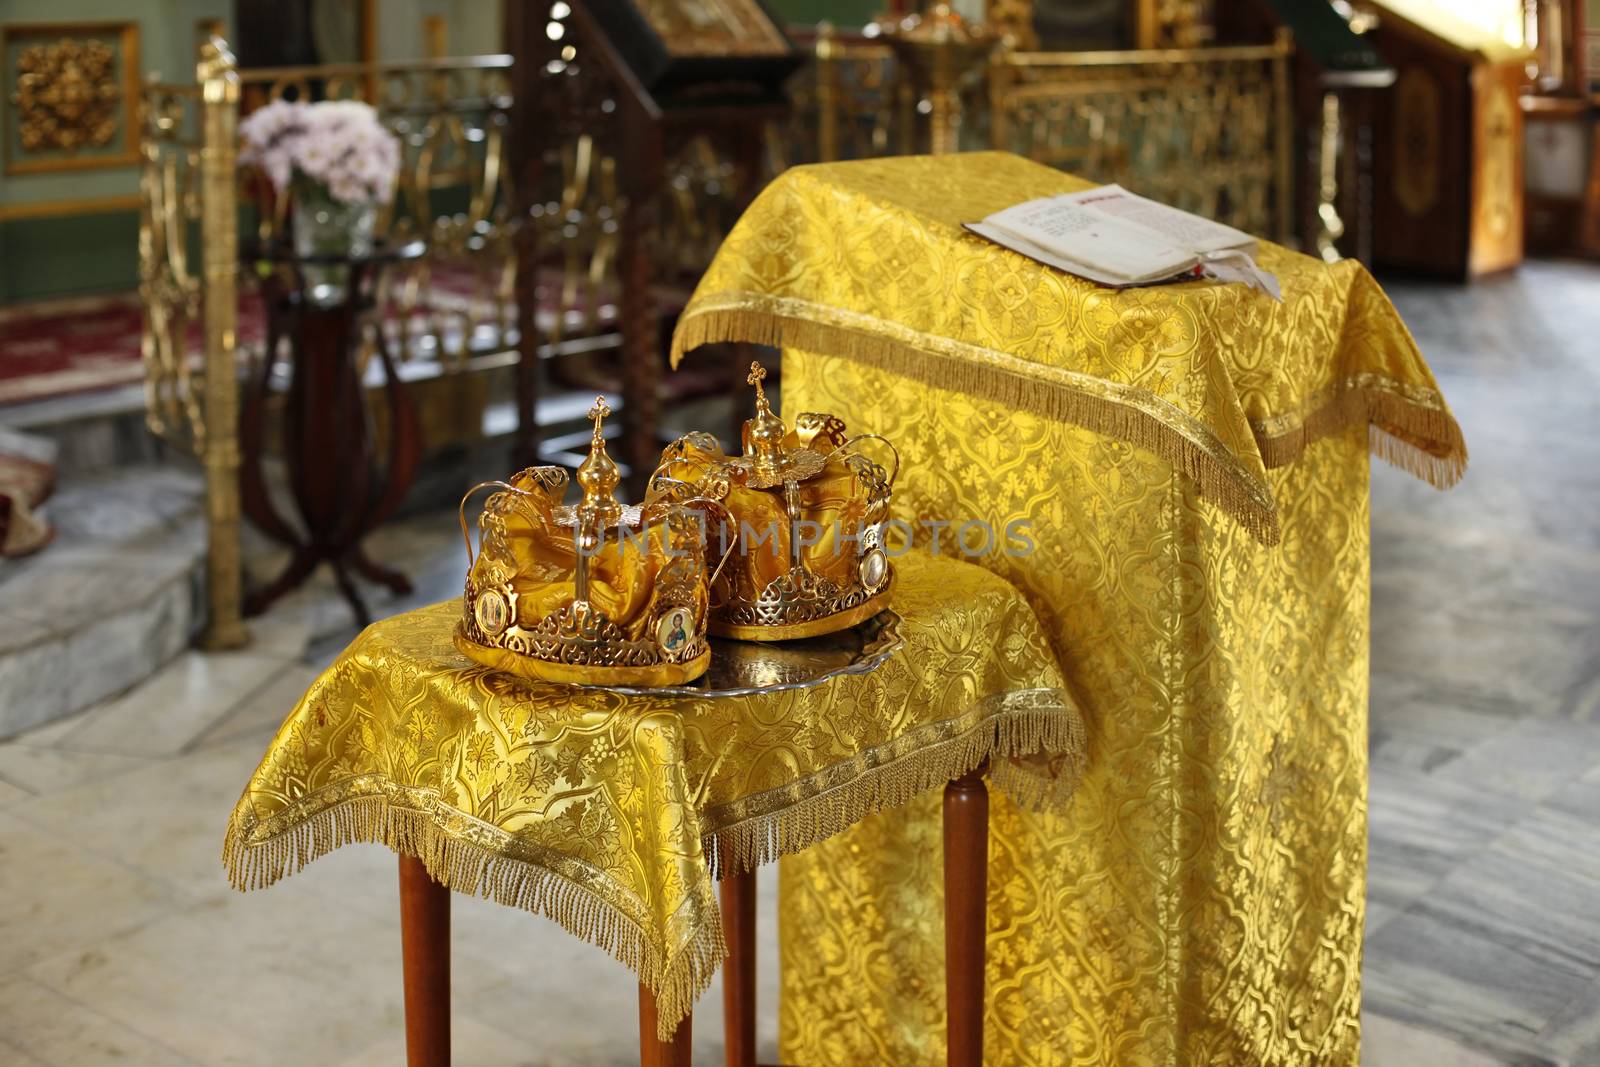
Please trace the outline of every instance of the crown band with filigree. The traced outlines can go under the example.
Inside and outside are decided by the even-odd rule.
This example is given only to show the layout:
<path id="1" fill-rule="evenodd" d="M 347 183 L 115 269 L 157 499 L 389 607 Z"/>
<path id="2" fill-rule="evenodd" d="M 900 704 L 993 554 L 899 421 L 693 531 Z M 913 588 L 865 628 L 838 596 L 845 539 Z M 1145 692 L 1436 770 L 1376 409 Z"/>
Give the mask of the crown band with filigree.
<path id="1" fill-rule="evenodd" d="M 602 398 L 589 413 L 594 425 L 590 452 L 576 475 L 584 494 L 577 505 L 561 505 L 569 477 L 560 467 L 535 467 L 521 472 L 488 498 L 479 521 L 479 547 L 474 557 L 468 535 L 469 567 L 456 646 L 475 661 L 535 678 L 560 682 L 631 685 L 679 685 L 702 674 L 711 654 L 706 639 L 708 581 L 699 513 L 674 500 L 627 508 L 614 499 L 620 472 L 606 454 L 601 422 L 609 411 Z M 467 535 L 464 498 L 462 508 L 462 532 Z"/>
<path id="2" fill-rule="evenodd" d="M 648 499 L 666 501 L 694 496 L 718 501 L 726 510 L 731 528 L 721 531 L 721 541 L 733 549 L 728 570 L 714 585 L 709 630 L 714 634 L 760 640 L 812 636 L 851 626 L 884 608 L 894 572 L 884 548 L 882 526 L 888 519 L 898 456 L 892 445 L 875 435 L 848 436 L 842 420 L 828 414 L 802 413 L 791 428 L 772 412 L 763 387 L 764 369 L 753 363 L 749 380 L 756 390 L 756 416 L 743 424 L 743 455 L 727 456 L 710 434 L 690 433 L 667 447 L 652 480 Z M 887 471 L 863 449 L 875 441 L 895 455 L 895 472 Z M 808 541 L 801 529 L 817 529 L 818 538 Z M 769 549 L 764 531 L 774 535 Z"/>

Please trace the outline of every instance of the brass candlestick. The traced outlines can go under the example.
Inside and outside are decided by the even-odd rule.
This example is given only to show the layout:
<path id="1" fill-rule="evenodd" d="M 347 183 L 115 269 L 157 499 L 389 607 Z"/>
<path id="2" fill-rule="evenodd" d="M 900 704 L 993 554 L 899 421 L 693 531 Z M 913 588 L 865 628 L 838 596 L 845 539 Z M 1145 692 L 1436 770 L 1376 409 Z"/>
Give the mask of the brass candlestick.
<path id="1" fill-rule="evenodd" d="M 885 36 L 900 63 L 911 72 L 930 104 L 930 150 L 934 155 L 959 151 L 961 108 L 959 89 L 962 78 L 985 60 L 998 41 L 984 26 L 970 24 L 944 3 L 937 3 L 924 14 L 910 16 L 890 24 Z"/>

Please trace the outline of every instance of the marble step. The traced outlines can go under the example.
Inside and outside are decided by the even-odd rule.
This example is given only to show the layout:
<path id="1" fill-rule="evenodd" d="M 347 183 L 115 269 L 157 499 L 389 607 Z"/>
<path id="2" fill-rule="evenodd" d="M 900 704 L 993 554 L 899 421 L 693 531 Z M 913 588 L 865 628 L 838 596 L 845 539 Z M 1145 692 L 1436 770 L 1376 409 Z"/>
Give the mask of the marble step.
<path id="1" fill-rule="evenodd" d="M 138 384 L 0 407 L 0 425 L 50 439 L 59 449 L 57 464 L 58 484 L 70 484 L 82 477 L 93 477 L 110 467 L 144 466 L 162 461 L 176 454 L 149 432 L 145 423 L 145 399 L 143 386 Z"/>
<path id="2" fill-rule="evenodd" d="M 67 477 L 43 510 L 58 530 L 55 541 L 36 554 L 19 560 L 0 561 L 0 739 L 65 716 L 133 687 L 173 658 L 189 644 L 201 620 L 205 539 L 201 475 L 191 464 L 168 463 L 116 467 Z"/>

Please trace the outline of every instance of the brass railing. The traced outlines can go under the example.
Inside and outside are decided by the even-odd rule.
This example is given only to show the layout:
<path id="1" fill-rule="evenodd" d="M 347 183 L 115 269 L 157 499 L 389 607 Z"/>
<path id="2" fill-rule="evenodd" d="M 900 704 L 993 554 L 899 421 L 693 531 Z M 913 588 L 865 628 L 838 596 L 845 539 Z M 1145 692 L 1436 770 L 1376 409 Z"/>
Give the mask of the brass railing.
<path id="1" fill-rule="evenodd" d="M 1142 51 L 1066 53 L 997 51 L 989 66 L 990 144 L 1099 181 L 1123 183 L 1146 196 L 1280 240 L 1289 239 L 1293 223 L 1293 161 L 1289 65 L 1294 49 L 1286 34 L 1271 45 Z"/>
<path id="2" fill-rule="evenodd" d="M 967 94 L 956 139 L 963 148 L 991 147 L 1014 152 L 1097 181 L 1122 183 L 1147 195 L 1279 240 L 1293 238 L 1293 158 L 1289 69 L 1294 47 L 1285 34 L 1268 45 L 1103 52 L 1038 52 L 1000 46 L 989 56 L 979 93 Z M 884 40 L 842 36 L 823 29 L 812 44 L 814 58 L 789 85 L 796 112 L 785 129 L 773 132 L 786 146 L 785 162 L 844 159 L 927 149 L 928 86 L 913 85 Z"/>
<path id="3" fill-rule="evenodd" d="M 815 61 L 806 68 L 810 75 L 794 102 L 798 113 L 806 113 L 808 103 L 814 108 L 817 160 L 861 158 L 911 151 L 914 101 L 911 84 L 899 77 L 893 50 L 881 42 L 843 40 L 829 27 L 818 33 L 814 49 Z"/>
<path id="4" fill-rule="evenodd" d="M 402 143 L 402 167 L 392 203 L 380 225 L 392 238 L 427 237 L 428 256 L 385 280 L 383 329 L 393 329 L 400 359 L 434 358 L 448 371 L 472 354 L 504 350 L 514 344 L 515 257 L 504 145 L 509 106 L 508 56 L 240 71 L 220 38 L 203 44 L 194 85 L 149 82 L 142 93 L 140 268 L 148 426 L 155 435 L 198 458 L 205 472 L 208 531 L 207 622 L 203 640 L 209 647 L 237 647 L 248 639 L 241 617 L 241 586 L 238 417 L 241 360 L 265 357 L 240 345 L 238 330 L 239 300 L 250 281 L 239 260 L 241 230 L 262 242 L 278 235 L 286 220 L 285 204 L 238 166 L 238 121 L 248 111 L 273 99 L 367 99 Z M 433 276 L 445 267 L 470 280 L 469 292 L 441 299 Z"/>
<path id="5" fill-rule="evenodd" d="M 142 92 L 140 286 L 144 317 L 141 345 L 145 365 L 148 426 L 156 435 L 199 458 L 205 474 L 208 612 L 203 642 L 211 648 L 240 647 L 249 638 L 242 622 L 237 370 L 235 365 L 236 323 L 237 226 L 234 219 L 239 81 L 232 57 L 220 42 L 210 41 L 201 50 L 195 85 L 148 84 Z M 202 329 L 200 353 L 191 352 L 190 326 Z"/>
<path id="6" fill-rule="evenodd" d="M 242 644 L 237 422 L 240 362 L 255 356 L 238 342 L 238 300 L 251 281 L 238 260 L 241 231 L 258 240 L 276 236 L 286 219 L 283 205 L 236 165 L 239 117 L 273 98 L 363 98 L 373 103 L 404 146 L 402 174 L 385 223 L 391 236 L 428 238 L 429 255 L 385 283 L 386 328 L 396 328 L 399 358 L 438 358 L 443 369 L 460 368 L 475 351 L 505 351 L 517 344 L 517 322 L 537 322 L 541 355 L 556 354 L 563 340 L 612 329 L 620 238 L 626 206 L 618 192 L 616 165 L 590 134 L 575 135 L 545 169 L 551 188 L 519 190 L 522 210 L 514 211 L 505 156 L 511 59 L 506 56 L 249 71 L 238 71 L 223 41 L 204 45 L 194 85 L 149 84 L 145 87 L 140 257 L 149 427 L 157 436 L 197 456 L 205 469 L 209 532 L 207 645 L 226 648 Z M 967 89 L 959 144 L 1007 149 L 1099 181 L 1119 181 L 1145 194 L 1277 239 L 1288 239 L 1293 215 L 1287 38 L 1266 46 L 1099 53 L 1049 53 L 997 49 Z M 925 87 L 913 85 L 884 42 L 822 31 L 813 44 L 814 60 L 790 85 L 795 104 L 789 123 L 771 131 L 767 165 L 774 173 L 793 163 L 900 153 L 927 145 Z M 692 139 L 674 152 L 654 215 L 662 228 L 658 277 L 693 281 L 733 221 L 731 166 L 705 142 Z M 515 226 L 536 226 L 539 264 L 552 278 L 534 316 L 518 317 Z M 439 271 L 471 278 L 471 293 L 440 296 Z"/>

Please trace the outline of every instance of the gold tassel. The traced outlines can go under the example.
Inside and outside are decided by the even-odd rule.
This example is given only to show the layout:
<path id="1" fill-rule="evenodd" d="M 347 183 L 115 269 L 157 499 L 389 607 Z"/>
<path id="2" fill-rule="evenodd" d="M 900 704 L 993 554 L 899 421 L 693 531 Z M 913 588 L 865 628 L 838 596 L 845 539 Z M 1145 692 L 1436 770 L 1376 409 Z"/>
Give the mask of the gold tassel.
<path id="1" fill-rule="evenodd" d="M 1070 798 L 1082 773 L 1086 757 L 1084 722 L 1069 694 L 1059 690 L 1026 690 L 987 697 L 978 722 L 963 734 L 917 749 L 906 756 L 864 770 L 845 781 L 769 813 L 758 814 L 708 831 L 703 838 L 704 853 L 715 880 L 804 850 L 839 833 L 872 814 L 907 803 L 916 796 L 967 773 L 989 759 L 991 780 L 1019 805 L 1034 810 L 1060 809 Z M 1039 754 L 1052 756 L 1052 768 L 1030 767 L 1018 758 Z M 715 823 L 715 811 L 705 817 Z"/>
<path id="2" fill-rule="evenodd" d="M 1374 455 L 1440 489 L 1448 489 L 1463 478 L 1469 458 L 1460 427 L 1447 410 L 1414 402 L 1374 383 L 1348 385 L 1338 390 L 1332 399 L 1311 411 L 1296 427 L 1273 435 L 1266 427 L 1256 426 L 1257 440 L 1265 466 L 1270 469 L 1285 466 L 1297 460 L 1308 446 L 1353 424 L 1366 423 L 1369 427 L 1369 449 Z M 1275 424 L 1290 420 L 1274 419 Z"/>
<path id="3" fill-rule="evenodd" d="M 1140 390 L 1094 379 L 1094 392 L 1040 378 L 1049 368 L 1011 369 L 998 363 L 1003 357 L 969 345 L 904 330 L 905 337 L 890 336 L 805 315 L 798 300 L 741 293 L 725 299 L 748 301 L 746 306 L 703 299 L 681 320 L 672 340 L 671 361 L 675 368 L 688 351 L 707 343 L 739 341 L 837 356 L 941 388 L 982 397 L 1017 410 L 1076 425 L 1153 452 L 1195 483 L 1201 495 L 1218 504 L 1266 546 L 1279 543 L 1279 520 L 1271 493 L 1202 428 L 1190 436 L 1135 402 Z M 1332 400 L 1316 408 L 1294 428 L 1277 434 L 1253 426 L 1263 465 L 1270 470 L 1294 462 L 1310 444 L 1361 420 L 1372 425 L 1371 449 L 1378 457 L 1443 489 L 1458 482 L 1466 469 L 1467 453 L 1460 429 L 1435 391 L 1426 390 L 1428 403 L 1415 402 L 1379 386 L 1388 380 L 1375 376 L 1374 383 L 1342 385 Z M 876 329 L 894 331 L 894 325 L 871 320 Z"/>
<path id="4" fill-rule="evenodd" d="M 241 891 L 265 888 L 345 843 L 382 843 L 398 854 L 419 858 L 433 879 L 454 891 L 483 897 L 553 919 L 572 935 L 599 947 L 632 971 L 658 998 L 659 1036 L 667 1040 L 710 982 L 727 951 L 715 894 L 708 878 L 689 892 L 703 920 L 698 931 L 667 960 L 634 921 L 588 889 L 554 871 L 491 851 L 480 845 L 453 835 L 437 823 L 432 812 L 396 806 L 387 795 L 355 796 L 304 818 L 266 841 L 250 843 L 242 804 L 231 817 L 223 848 L 223 861 L 232 884 Z"/>
<path id="5" fill-rule="evenodd" d="M 919 345 L 938 340 L 908 331 L 906 339 L 889 337 L 770 308 L 708 306 L 703 302 L 680 322 L 672 340 L 671 359 L 675 368 L 685 352 L 708 343 L 739 341 L 837 356 L 941 388 L 976 396 L 1053 420 L 1074 424 L 1153 452 L 1195 482 L 1203 495 L 1217 503 L 1265 544 L 1276 544 L 1280 537 L 1277 513 L 1268 488 L 1233 461 L 1219 441 L 1209 447 L 1179 432 L 1155 414 L 1136 405 L 1135 398 L 1149 395 L 1132 387 L 1094 380 L 1098 394 L 1039 379 L 1037 372 L 1008 369 L 994 361 L 980 362 L 955 351 L 982 352 L 972 346 L 946 341 L 952 351 L 941 352 Z M 1107 394 L 1127 394 L 1120 399 Z"/>

